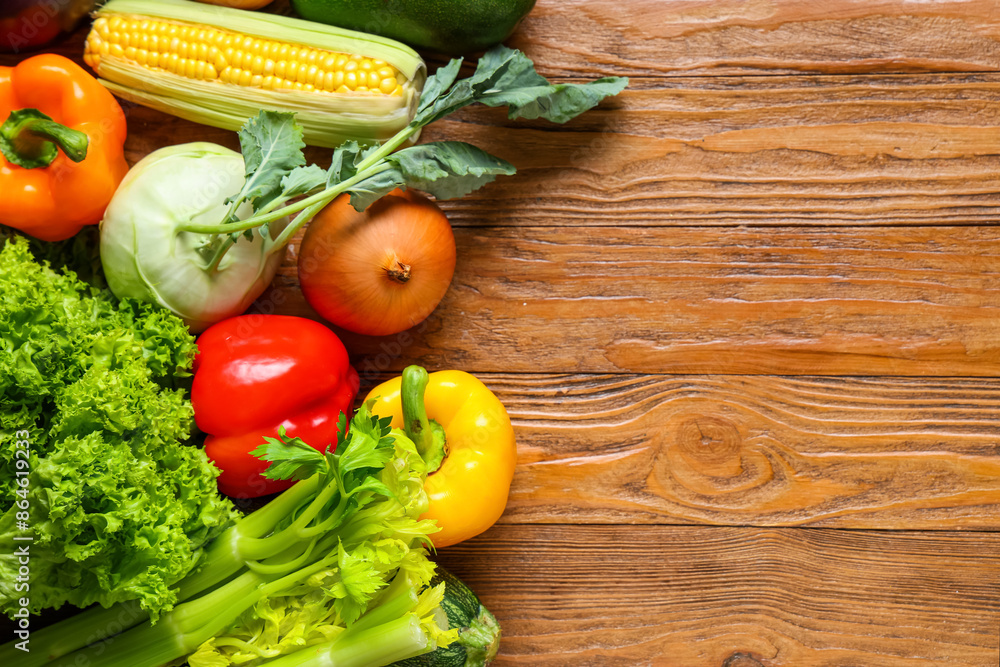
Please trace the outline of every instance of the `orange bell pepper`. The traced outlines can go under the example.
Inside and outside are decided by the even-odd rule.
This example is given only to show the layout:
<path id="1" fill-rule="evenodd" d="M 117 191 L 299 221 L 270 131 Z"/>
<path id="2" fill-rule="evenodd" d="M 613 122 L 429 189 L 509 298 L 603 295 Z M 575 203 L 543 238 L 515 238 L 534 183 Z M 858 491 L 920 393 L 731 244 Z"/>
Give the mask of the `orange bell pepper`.
<path id="1" fill-rule="evenodd" d="M 0 119 L 5 119 L 0 131 L 0 223 L 46 241 L 63 240 L 76 234 L 83 226 L 100 222 L 109 201 L 128 170 L 123 148 L 126 136 L 125 116 L 114 97 L 89 74 L 67 58 L 53 54 L 42 54 L 25 60 L 14 67 L 0 67 Z"/>
<path id="2" fill-rule="evenodd" d="M 429 535 L 435 547 L 440 548 L 455 544 L 483 532 L 498 520 L 505 508 L 516 462 L 516 447 L 513 429 L 503 403 L 479 380 L 466 372 L 455 370 L 441 371 L 429 374 L 420 366 L 408 366 L 402 375 L 383 383 L 371 391 L 365 400 L 374 400 L 371 410 L 374 415 L 392 418 L 391 427 L 404 429 L 427 464 L 428 474 L 424 485 L 430 507 L 420 518 L 437 520 L 440 531 Z"/>

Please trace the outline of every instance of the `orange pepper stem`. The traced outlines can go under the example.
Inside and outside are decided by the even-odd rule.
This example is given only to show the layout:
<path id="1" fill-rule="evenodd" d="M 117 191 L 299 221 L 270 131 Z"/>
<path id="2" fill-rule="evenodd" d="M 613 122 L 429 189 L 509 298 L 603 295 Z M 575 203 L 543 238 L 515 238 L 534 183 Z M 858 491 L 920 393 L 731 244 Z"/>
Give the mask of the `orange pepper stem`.
<path id="1" fill-rule="evenodd" d="M 55 159 L 60 149 L 74 162 L 78 163 L 85 159 L 90 139 L 85 133 L 71 129 L 54 121 L 50 117 L 36 109 L 27 109 L 13 110 L 0 128 L 0 151 L 8 162 L 27 169 L 48 167 Z"/>
<path id="2" fill-rule="evenodd" d="M 444 429 L 435 421 L 427 418 L 424 396 L 429 378 L 426 368 L 416 365 L 412 365 L 405 368 L 402 374 L 401 389 L 401 399 L 404 422 L 404 430 L 409 438 L 416 444 L 417 450 L 427 465 L 429 475 L 439 469 L 447 454 L 447 445 Z"/>

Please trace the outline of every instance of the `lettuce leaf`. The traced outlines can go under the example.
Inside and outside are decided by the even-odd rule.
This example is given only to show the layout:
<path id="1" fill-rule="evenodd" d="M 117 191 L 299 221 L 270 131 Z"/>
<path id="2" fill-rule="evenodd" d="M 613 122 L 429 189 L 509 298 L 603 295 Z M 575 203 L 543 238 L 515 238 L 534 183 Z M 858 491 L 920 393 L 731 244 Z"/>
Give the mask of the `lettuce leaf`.
<path id="1" fill-rule="evenodd" d="M 35 260 L 23 239 L 9 239 L 0 250 L 0 603 L 0 610 L 10 616 L 23 595 L 15 590 L 17 564 L 15 537 L 32 536 L 30 592 L 31 610 L 136 600 L 154 616 L 171 608 L 177 597 L 169 587 L 196 566 L 203 546 L 231 523 L 237 514 L 231 504 L 218 494 L 215 481 L 218 472 L 200 449 L 185 444 L 193 430 L 193 411 L 183 388 L 195 353 L 194 341 L 182 322 L 165 310 L 128 300 L 119 302 L 108 292 L 83 283 L 70 271 L 60 273 Z M 17 495 L 15 432 L 28 430 L 30 472 L 26 497 Z M 28 530 L 19 524 L 15 500 L 28 500 Z"/>

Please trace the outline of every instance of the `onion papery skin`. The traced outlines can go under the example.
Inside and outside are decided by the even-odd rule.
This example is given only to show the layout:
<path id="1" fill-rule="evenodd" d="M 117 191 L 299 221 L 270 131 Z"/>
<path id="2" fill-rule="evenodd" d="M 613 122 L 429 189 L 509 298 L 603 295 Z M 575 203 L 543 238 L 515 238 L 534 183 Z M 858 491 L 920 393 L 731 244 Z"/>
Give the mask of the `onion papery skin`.
<path id="1" fill-rule="evenodd" d="M 313 309 L 332 324 L 352 332 L 374 336 L 391 335 L 415 326 L 427 318 L 444 296 L 453 277 L 456 260 L 455 240 L 450 224 L 436 204 L 418 194 L 396 190 L 374 203 L 362 213 L 350 206 L 349 195 L 342 195 L 319 213 L 308 226 L 298 257 L 298 275 L 303 294 Z"/>

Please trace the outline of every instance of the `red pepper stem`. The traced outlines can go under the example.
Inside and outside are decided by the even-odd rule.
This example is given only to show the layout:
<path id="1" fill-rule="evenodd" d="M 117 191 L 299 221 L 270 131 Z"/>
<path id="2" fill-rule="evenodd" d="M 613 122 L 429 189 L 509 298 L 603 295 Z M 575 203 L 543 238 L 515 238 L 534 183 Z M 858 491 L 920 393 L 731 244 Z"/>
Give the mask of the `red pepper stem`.
<path id="1" fill-rule="evenodd" d="M 84 133 L 64 126 L 36 109 L 13 110 L 0 128 L 0 151 L 8 162 L 27 169 L 47 167 L 55 160 L 60 149 L 74 162 L 80 162 L 86 158 L 90 138 Z"/>
<path id="2" fill-rule="evenodd" d="M 428 419 L 424 397 L 429 378 L 426 369 L 417 365 L 410 365 L 403 370 L 401 384 L 401 397 L 404 422 L 404 430 L 409 438 L 415 443 L 418 452 L 428 466 L 428 474 L 435 472 L 441 465 L 447 454 L 447 447 L 444 429 L 435 421 Z"/>

